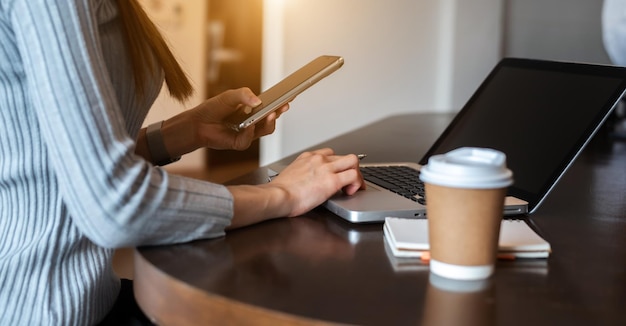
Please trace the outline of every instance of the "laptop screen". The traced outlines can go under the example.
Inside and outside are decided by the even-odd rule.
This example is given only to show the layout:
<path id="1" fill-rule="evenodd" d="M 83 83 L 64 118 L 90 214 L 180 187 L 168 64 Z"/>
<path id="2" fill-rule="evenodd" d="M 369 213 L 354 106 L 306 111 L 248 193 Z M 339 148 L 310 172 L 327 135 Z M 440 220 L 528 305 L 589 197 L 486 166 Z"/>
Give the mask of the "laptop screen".
<path id="1" fill-rule="evenodd" d="M 507 155 L 507 164 L 514 174 L 514 183 L 509 190 L 509 194 L 527 200 L 531 213 L 545 197 L 609 114 L 622 95 L 626 86 L 626 69 L 619 67 L 507 58 L 498 64 L 419 163 L 426 164 L 429 157 L 464 146 L 496 148 Z"/>

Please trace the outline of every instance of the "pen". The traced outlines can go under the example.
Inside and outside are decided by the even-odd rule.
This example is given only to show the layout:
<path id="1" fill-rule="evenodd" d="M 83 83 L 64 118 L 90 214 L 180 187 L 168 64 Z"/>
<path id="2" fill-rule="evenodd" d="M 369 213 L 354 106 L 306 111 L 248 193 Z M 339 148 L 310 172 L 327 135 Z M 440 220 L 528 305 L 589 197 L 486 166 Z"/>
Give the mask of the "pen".
<path id="1" fill-rule="evenodd" d="M 367 157 L 367 154 L 357 154 L 357 158 L 360 160 L 361 160 L 366 157 Z"/>
<path id="2" fill-rule="evenodd" d="M 497 259 L 500 260 L 515 260 L 516 258 L 517 257 L 513 254 L 505 253 L 498 253 L 497 255 Z M 421 253 L 420 258 L 423 261 L 430 261 L 431 258 L 430 253 L 429 251 L 425 251 Z"/>

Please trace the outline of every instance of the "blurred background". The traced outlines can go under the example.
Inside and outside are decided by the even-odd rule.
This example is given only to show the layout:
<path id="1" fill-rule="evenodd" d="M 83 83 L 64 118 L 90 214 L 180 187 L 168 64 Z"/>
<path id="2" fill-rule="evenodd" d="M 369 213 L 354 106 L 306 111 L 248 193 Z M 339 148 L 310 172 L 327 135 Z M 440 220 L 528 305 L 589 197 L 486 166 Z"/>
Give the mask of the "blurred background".
<path id="1" fill-rule="evenodd" d="M 269 87 L 318 55 L 329 54 L 344 56 L 345 64 L 338 72 L 308 90 L 293 101 L 289 113 L 280 118 L 276 134 L 264 138 L 247 151 L 219 153 L 204 150 L 185 156 L 167 169 L 188 172 L 198 171 L 216 181 L 233 176 L 224 167 L 239 173 L 270 163 L 331 138 L 393 114 L 409 112 L 458 111 L 499 59 L 505 56 L 610 63 L 602 43 L 601 26 L 602 1 L 578 0 L 240 0 L 141 0 L 146 10 L 166 35 L 197 89 L 196 96 L 188 103 L 190 107 L 226 89 L 247 86 L 257 93 Z M 168 118 L 186 108 L 162 95 L 154 107 L 145 124 Z"/>
<path id="2" fill-rule="evenodd" d="M 611 63 L 602 44 L 601 15 L 603 1 L 598 0 L 250 0 L 140 0 L 147 12 L 161 29 L 195 85 L 197 93 L 185 106 L 170 100 L 165 92 L 155 104 L 145 124 L 165 119 L 226 89 L 247 86 L 257 93 L 268 88 L 315 57 L 323 54 L 342 55 L 346 62 L 340 70 L 296 98 L 291 104 L 291 110 L 280 118 L 275 134 L 264 138 L 243 152 L 199 150 L 166 167 L 169 171 L 216 182 L 223 182 L 334 137 L 391 115 L 409 112 L 454 112 L 460 109 L 495 64 L 504 56 L 589 62 L 605 64 Z M 114 262 L 115 270 L 123 277 L 132 278 L 132 248 L 118 250 Z"/>

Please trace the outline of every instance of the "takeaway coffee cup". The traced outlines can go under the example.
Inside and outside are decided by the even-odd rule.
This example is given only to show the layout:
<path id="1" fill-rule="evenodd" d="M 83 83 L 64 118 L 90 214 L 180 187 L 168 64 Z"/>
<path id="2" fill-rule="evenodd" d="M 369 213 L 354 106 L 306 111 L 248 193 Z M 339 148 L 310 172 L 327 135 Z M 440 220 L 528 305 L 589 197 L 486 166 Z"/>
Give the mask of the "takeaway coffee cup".
<path id="1" fill-rule="evenodd" d="M 496 150 L 485 148 L 463 147 L 444 154 L 432 156 L 421 170 L 420 179 L 425 183 L 431 261 L 430 268 L 432 273 L 452 279 L 467 280 L 477 280 L 487 278 L 493 274 L 499 238 L 500 225 L 502 218 L 507 187 L 513 183 L 512 172 L 507 168 L 505 154 Z"/>

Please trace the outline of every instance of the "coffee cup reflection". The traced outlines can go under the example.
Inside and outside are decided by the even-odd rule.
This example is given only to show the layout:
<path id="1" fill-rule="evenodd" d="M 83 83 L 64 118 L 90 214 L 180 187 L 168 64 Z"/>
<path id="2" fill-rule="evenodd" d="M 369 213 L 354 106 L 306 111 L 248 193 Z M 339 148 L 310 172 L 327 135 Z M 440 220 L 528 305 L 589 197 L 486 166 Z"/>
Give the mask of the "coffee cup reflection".
<path id="1" fill-rule="evenodd" d="M 442 277 L 430 272 L 429 279 L 429 283 L 426 292 L 426 297 L 423 314 L 422 325 L 433 326 L 463 325 L 470 326 L 487 326 L 495 324 L 495 291 L 493 283 L 491 279 L 474 280 L 470 281 L 464 280 L 455 280 Z"/>

